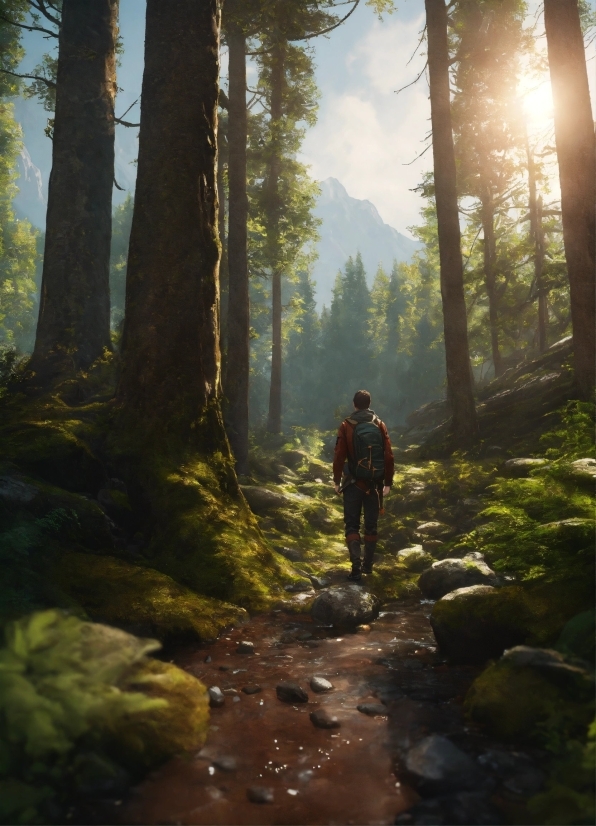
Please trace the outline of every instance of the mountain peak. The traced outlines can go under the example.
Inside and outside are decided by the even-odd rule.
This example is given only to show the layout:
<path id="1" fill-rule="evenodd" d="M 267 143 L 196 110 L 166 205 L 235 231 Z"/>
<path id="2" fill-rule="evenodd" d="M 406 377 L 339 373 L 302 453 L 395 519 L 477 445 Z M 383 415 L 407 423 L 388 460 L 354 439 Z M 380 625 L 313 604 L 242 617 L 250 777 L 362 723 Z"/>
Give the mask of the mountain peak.
<path id="1" fill-rule="evenodd" d="M 321 190 L 314 212 L 322 221 L 318 249 L 319 257 L 313 268 L 313 279 L 316 283 L 317 304 L 329 306 L 334 281 L 339 269 L 343 269 L 348 258 L 361 253 L 370 286 L 380 264 L 389 272 L 394 262 L 408 262 L 419 247 L 419 243 L 403 235 L 389 225 L 385 224 L 372 202 L 351 197 L 341 182 L 332 176 L 320 182 Z"/>

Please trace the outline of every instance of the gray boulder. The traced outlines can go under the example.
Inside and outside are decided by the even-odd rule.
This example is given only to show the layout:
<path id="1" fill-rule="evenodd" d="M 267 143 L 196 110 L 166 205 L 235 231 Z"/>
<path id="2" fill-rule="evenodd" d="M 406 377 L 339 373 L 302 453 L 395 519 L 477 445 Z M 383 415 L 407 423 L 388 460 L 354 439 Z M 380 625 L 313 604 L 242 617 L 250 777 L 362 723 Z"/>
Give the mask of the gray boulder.
<path id="1" fill-rule="evenodd" d="M 444 523 L 437 521 L 428 521 L 418 525 L 416 529 L 416 533 L 429 537 L 434 537 L 445 536 L 452 532 L 452 528 Z"/>
<path id="2" fill-rule="evenodd" d="M 498 578 L 495 572 L 481 559 L 476 558 L 476 554 L 469 554 L 461 559 L 453 558 L 444 559 L 433 563 L 431 567 L 422 573 L 417 584 L 424 596 L 430 599 L 440 599 L 451 592 L 476 585 L 488 585 L 493 587 L 498 584 Z"/>
<path id="3" fill-rule="evenodd" d="M 380 602 L 377 597 L 355 584 L 348 584 L 333 587 L 320 591 L 315 599 L 311 609 L 311 613 L 315 621 L 324 625 L 332 625 L 340 627 L 351 627 L 367 623 L 375 619 L 378 615 L 380 607 Z"/>
<path id="4" fill-rule="evenodd" d="M 548 464 L 546 460 L 541 458 L 515 458 L 506 461 L 503 466 L 504 470 L 508 475 L 521 478 L 529 476 L 530 471 Z"/>
<path id="5" fill-rule="evenodd" d="M 588 458 L 582 458 L 570 463 L 569 470 L 571 476 L 578 481 L 593 483 L 596 481 L 596 459 Z"/>
<path id="6" fill-rule="evenodd" d="M 264 487 L 243 485 L 242 484 L 241 489 L 252 511 L 256 514 L 261 514 L 269 511 L 291 506 L 293 503 L 289 498 L 280 493 Z"/>
<path id="7" fill-rule="evenodd" d="M 422 794 L 438 794 L 469 789 L 476 789 L 483 779 L 483 773 L 469 756 L 441 735 L 434 734 L 424 738 L 408 751 L 405 762 L 407 771 Z"/>
<path id="8" fill-rule="evenodd" d="M 432 556 L 424 550 L 422 545 L 414 545 L 398 552 L 397 557 L 398 562 L 404 565 L 407 570 L 412 571 L 422 571 L 434 562 Z"/>

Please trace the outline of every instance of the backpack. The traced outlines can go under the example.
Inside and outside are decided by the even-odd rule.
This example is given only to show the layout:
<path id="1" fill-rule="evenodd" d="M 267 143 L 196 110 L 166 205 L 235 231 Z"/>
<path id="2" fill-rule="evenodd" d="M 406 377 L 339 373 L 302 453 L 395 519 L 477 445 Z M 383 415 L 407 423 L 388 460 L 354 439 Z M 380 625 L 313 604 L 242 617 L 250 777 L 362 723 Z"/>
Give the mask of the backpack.
<path id="1" fill-rule="evenodd" d="M 368 480 L 375 483 L 383 480 L 385 468 L 384 443 L 384 437 L 378 423 L 379 419 L 375 417 L 371 422 L 357 422 L 351 418 L 345 419 L 353 428 L 353 455 L 348 460 L 348 467 L 352 476 L 356 479 Z"/>

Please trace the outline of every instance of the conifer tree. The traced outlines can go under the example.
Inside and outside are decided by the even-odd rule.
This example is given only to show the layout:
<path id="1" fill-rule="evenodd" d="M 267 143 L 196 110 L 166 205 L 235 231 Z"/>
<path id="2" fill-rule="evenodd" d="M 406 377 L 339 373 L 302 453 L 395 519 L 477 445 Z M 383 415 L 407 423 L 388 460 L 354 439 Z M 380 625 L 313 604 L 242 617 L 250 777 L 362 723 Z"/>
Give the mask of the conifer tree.
<path id="1" fill-rule="evenodd" d="M 563 231 L 570 289 L 571 312 L 574 341 L 574 370 L 579 391 L 584 398 L 590 399 L 595 385 L 596 318 L 596 174 L 595 139 L 583 38 L 577 0 L 545 0 L 544 13 L 549 65 L 554 104 L 555 136 L 559 169 Z"/>
<path id="2" fill-rule="evenodd" d="M 52 171 L 49 184 L 46 235 L 38 327 L 31 367 L 42 380 L 50 380 L 58 372 L 87 368 L 110 347 L 109 264 L 112 214 L 111 208 L 114 173 L 114 103 L 116 91 L 116 52 L 118 0 L 63 0 L 56 81 L 56 107 L 54 123 Z"/>
<path id="3" fill-rule="evenodd" d="M 470 444 L 476 435 L 476 419 L 469 351 L 463 279 L 463 269 L 456 180 L 456 168 L 453 139 L 451 113 L 447 27 L 447 12 L 444 0 L 425 0 L 428 43 L 428 65 L 430 89 L 434 177 L 440 256 L 441 285 L 448 392 L 452 413 L 452 428 L 456 441 L 463 445 Z"/>
<path id="4" fill-rule="evenodd" d="M 220 388 L 219 321 L 216 156 L 217 109 L 219 90 L 219 16 L 217 0 L 183 0 L 167 6 L 160 0 L 147 0 L 145 66 L 143 78 L 137 183 L 128 260 L 125 320 L 122 347 L 122 372 L 117 395 L 125 418 L 137 422 L 137 428 L 180 443 L 211 449 L 225 442 L 218 409 Z"/>

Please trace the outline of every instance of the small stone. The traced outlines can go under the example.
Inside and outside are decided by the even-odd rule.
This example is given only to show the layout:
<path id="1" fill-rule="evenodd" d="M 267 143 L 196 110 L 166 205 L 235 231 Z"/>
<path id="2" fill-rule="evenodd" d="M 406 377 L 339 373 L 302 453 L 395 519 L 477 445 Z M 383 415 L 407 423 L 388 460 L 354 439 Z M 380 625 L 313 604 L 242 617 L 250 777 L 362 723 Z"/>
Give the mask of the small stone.
<path id="1" fill-rule="evenodd" d="M 428 521 L 418 525 L 416 529 L 419 534 L 426 536 L 434 537 L 448 534 L 452 530 L 449 526 L 437 521 Z"/>
<path id="2" fill-rule="evenodd" d="M 247 796 L 249 800 L 254 803 L 261 804 L 273 803 L 274 799 L 274 792 L 272 788 L 268 787 L 252 786 L 247 789 Z"/>
<path id="3" fill-rule="evenodd" d="M 236 770 L 237 766 L 237 761 L 235 757 L 231 756 L 227 756 L 223 755 L 213 759 L 212 764 L 217 768 L 223 771 L 232 772 Z"/>
<path id="4" fill-rule="evenodd" d="M 225 689 L 223 689 L 222 694 L 226 696 L 235 696 L 239 693 L 238 692 L 235 688 L 231 687 Z"/>
<path id="5" fill-rule="evenodd" d="M 261 692 L 262 690 L 261 686 L 257 684 L 250 684 L 243 687 L 242 690 L 245 694 L 250 695 L 256 694 Z"/>
<path id="6" fill-rule="evenodd" d="M 546 460 L 542 458 L 516 458 L 505 461 L 503 468 L 507 474 L 520 478 L 529 476 L 530 471 L 548 464 Z"/>
<path id="7" fill-rule="evenodd" d="M 240 702 L 240 697 L 238 695 L 234 695 L 236 696 L 233 696 L 232 701 L 235 703 Z"/>
<path id="8" fill-rule="evenodd" d="M 310 681 L 310 686 L 313 691 L 319 693 L 325 692 L 331 690 L 333 687 L 332 683 L 326 679 L 322 677 L 317 676 L 313 676 Z"/>
<path id="9" fill-rule="evenodd" d="M 211 656 L 209 655 L 207 655 L 204 660 L 205 663 L 210 663 L 212 660 Z"/>
<path id="10" fill-rule="evenodd" d="M 337 717 L 328 713 L 328 712 L 323 709 L 318 709 L 310 713 L 310 720 L 317 728 L 328 729 L 339 728 L 341 724 Z"/>
<path id="11" fill-rule="evenodd" d="M 301 580 L 301 581 L 290 583 L 284 586 L 284 591 L 291 593 L 305 593 L 313 590 L 310 580 Z"/>
<path id="12" fill-rule="evenodd" d="M 281 701 L 289 703 L 303 703 L 308 702 L 308 695 L 298 683 L 289 681 L 280 682 L 276 687 L 276 692 L 277 696 Z"/>
<path id="13" fill-rule="evenodd" d="M 315 589 L 320 590 L 325 588 L 329 586 L 331 582 L 328 578 L 311 575 L 309 578 L 311 583 Z"/>
<path id="14" fill-rule="evenodd" d="M 371 631 L 371 626 L 367 624 L 361 624 L 363 625 L 359 625 L 355 628 L 356 632 L 361 634 L 368 633 Z"/>
<path id="15" fill-rule="evenodd" d="M 240 654 L 254 654 L 254 643 L 249 641 L 240 641 L 237 647 L 236 652 Z"/>
<path id="16" fill-rule="evenodd" d="M 220 707 L 224 705 L 225 701 L 225 697 L 220 688 L 216 686 L 208 687 L 209 705 L 214 708 Z"/>
<path id="17" fill-rule="evenodd" d="M 360 712 L 369 716 L 386 716 L 388 713 L 387 707 L 382 704 L 378 703 L 364 703 L 357 705 L 357 710 Z"/>

